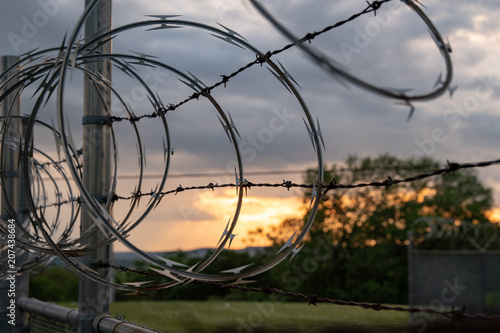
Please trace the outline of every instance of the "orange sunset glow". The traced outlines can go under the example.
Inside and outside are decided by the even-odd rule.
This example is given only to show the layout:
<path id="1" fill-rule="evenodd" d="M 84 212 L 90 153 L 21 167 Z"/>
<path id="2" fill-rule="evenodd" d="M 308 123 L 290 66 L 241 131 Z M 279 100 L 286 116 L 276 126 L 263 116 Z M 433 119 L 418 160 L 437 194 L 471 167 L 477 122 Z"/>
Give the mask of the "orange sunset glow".
<path id="1" fill-rule="evenodd" d="M 488 219 L 494 223 L 499 223 L 500 225 L 500 208 L 494 208 L 486 212 L 486 214 L 485 214 Z"/>
<path id="2" fill-rule="evenodd" d="M 172 212 L 171 208 L 160 206 L 152 212 L 147 222 L 139 226 L 132 234 L 129 240 L 148 251 L 155 251 L 188 250 L 202 248 L 215 248 L 229 220 L 233 221 L 237 200 L 233 188 L 224 190 L 200 192 L 187 203 L 180 203 L 176 209 L 189 213 L 185 218 L 176 218 L 167 222 L 164 218 Z M 247 241 L 249 231 L 254 230 L 260 227 L 265 229 L 271 226 L 280 224 L 286 218 L 302 218 L 306 212 L 306 206 L 299 196 L 276 197 L 271 193 L 260 193 L 260 195 L 253 195 L 252 189 L 243 199 L 243 204 L 236 227 L 233 232 L 236 236 L 231 244 L 231 249 L 241 249 L 250 245 L 255 246 L 266 246 L 271 244 L 265 239 L 256 239 L 251 245 Z M 500 208 L 494 208 L 486 212 L 486 217 L 495 223 L 500 223 Z M 418 194 L 417 200 L 421 202 L 425 196 L 432 195 L 435 190 L 425 189 Z M 119 243 L 114 246 L 116 252 L 128 251 L 126 247 Z M 343 199 L 347 205 L 355 203 L 349 195 L 344 195 Z M 409 196 L 407 200 L 413 200 L 413 196 Z"/>
<path id="3" fill-rule="evenodd" d="M 192 219 L 184 219 L 180 218 L 172 221 L 164 222 L 165 214 L 168 210 L 160 205 L 149 217 L 150 221 L 140 225 L 131 235 L 130 240 L 147 251 L 187 250 L 201 248 L 215 248 L 229 219 L 233 220 L 237 199 L 233 188 L 222 191 L 208 191 L 198 194 L 195 199 L 187 204 L 180 204 L 178 208 L 191 213 Z M 247 247 L 249 244 L 245 242 L 249 231 L 260 227 L 264 228 L 278 224 L 286 218 L 299 218 L 305 215 L 306 210 L 300 198 L 295 196 L 284 197 L 262 196 L 249 195 L 243 198 L 243 204 L 234 233 L 237 234 L 231 245 L 231 249 L 239 249 Z M 115 251 L 129 251 L 121 244 L 116 244 Z M 264 240 L 251 245 L 259 246 L 270 245 Z M 206 218 L 196 219 L 197 216 L 207 216 Z"/>

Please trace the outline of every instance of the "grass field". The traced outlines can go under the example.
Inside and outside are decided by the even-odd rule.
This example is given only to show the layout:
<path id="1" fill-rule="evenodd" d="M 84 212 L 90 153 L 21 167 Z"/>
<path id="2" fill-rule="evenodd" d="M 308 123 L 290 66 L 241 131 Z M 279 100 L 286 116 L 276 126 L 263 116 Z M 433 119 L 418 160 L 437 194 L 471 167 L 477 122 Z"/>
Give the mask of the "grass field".
<path id="1" fill-rule="evenodd" d="M 469 332 L 470 328 L 457 323 L 449 327 L 449 321 L 442 326 L 440 330 L 433 330 L 423 326 L 423 321 L 409 329 L 407 313 L 392 311 L 377 311 L 355 307 L 320 304 L 316 307 L 305 303 L 262 302 L 224 301 L 145 301 L 137 302 L 132 301 L 111 303 L 111 315 L 124 314 L 126 320 L 165 332 L 322 332 L 378 332 L 382 333 L 403 332 Z M 77 303 L 62 303 L 61 305 L 72 307 L 77 307 Z"/>

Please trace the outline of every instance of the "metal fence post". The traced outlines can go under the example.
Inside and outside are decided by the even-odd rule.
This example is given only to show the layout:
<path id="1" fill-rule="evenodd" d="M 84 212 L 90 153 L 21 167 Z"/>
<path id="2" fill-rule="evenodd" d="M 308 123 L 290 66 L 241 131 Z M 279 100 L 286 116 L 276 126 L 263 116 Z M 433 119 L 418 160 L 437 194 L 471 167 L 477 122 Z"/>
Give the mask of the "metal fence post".
<path id="1" fill-rule="evenodd" d="M 30 222 L 28 218 L 28 209 L 27 198 L 24 184 L 24 180 L 21 176 L 16 179 L 16 186 L 18 189 L 18 206 L 17 210 L 20 224 L 21 223 L 25 229 Z M 16 291 L 16 303 L 18 306 L 20 300 L 29 296 L 29 281 L 30 271 L 25 271 L 17 277 L 16 284 L 17 284 Z M 19 305 L 16 310 L 17 312 L 16 319 L 18 323 L 18 327 L 16 327 L 16 333 L 28 332 L 28 313 L 19 308 Z M 22 137 L 26 137 L 28 123 L 28 119 L 24 117 L 20 119 L 21 125 L 21 133 Z M 17 257 L 18 264 L 23 264 L 29 260 L 30 253 L 25 251 Z M 25 158 L 21 155 L 20 161 L 19 174 L 24 175 L 24 164 L 23 159 Z M 31 145 L 33 145 L 33 141 L 31 141 Z M 20 108 L 19 110 L 19 116 L 20 114 Z"/>
<path id="2" fill-rule="evenodd" d="M 90 123 L 86 121 L 83 130 L 83 182 L 91 195 L 101 199 L 106 195 L 110 187 L 110 133 L 108 128 L 102 124 L 97 123 Z M 84 333 L 93 332 L 92 323 L 95 317 L 103 313 L 109 313 L 110 288 L 94 283 L 81 280 L 79 287 L 79 332 Z M 105 89 L 101 88 L 102 100 L 87 74 L 84 80 L 84 117 L 106 117 L 111 103 L 110 91 Z M 87 38 L 110 30 L 112 22 L 112 0 L 101 0 L 95 7 L 85 23 L 85 34 Z M 111 62 L 107 60 L 99 60 L 86 64 L 87 69 L 111 81 Z M 105 246 L 89 253 L 86 258 L 90 263 L 99 261 L 108 262 L 111 256 L 111 246 Z M 82 234 L 94 224 L 89 214 L 88 207 L 82 203 L 81 232 Z M 88 245 L 96 244 L 103 240 L 105 236 L 96 228 L 94 233 L 82 241 Z M 111 53 L 112 46 L 110 41 L 98 47 L 97 51 L 107 54 Z M 98 268 L 100 276 L 109 280 L 111 272 L 109 268 Z M 86 6 L 93 1 L 85 0 Z"/>

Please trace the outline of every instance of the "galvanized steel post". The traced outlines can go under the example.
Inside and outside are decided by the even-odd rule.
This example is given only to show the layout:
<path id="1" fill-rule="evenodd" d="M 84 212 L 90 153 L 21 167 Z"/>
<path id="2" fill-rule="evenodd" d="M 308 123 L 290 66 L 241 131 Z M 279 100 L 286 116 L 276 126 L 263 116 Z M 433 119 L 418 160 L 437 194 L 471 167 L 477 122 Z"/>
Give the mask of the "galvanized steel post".
<path id="1" fill-rule="evenodd" d="M 28 313 L 19 308 L 19 300 L 29 296 L 29 279 L 30 271 L 26 271 L 18 275 L 16 282 L 16 304 L 18 305 L 16 317 L 17 324 L 16 333 L 20 333 L 27 332 L 28 328 Z M 24 154 L 21 154 L 19 161 L 19 177 L 15 179 L 16 184 L 18 201 L 17 210 L 19 221 L 23 226 L 24 228 L 28 228 L 30 221 L 28 215 L 29 210 L 27 200 L 27 196 L 24 184 L 25 180 L 22 176 L 24 174 Z M 21 128 L 21 136 L 26 139 L 26 135 L 28 123 L 28 119 L 22 116 L 19 120 Z M 22 264 L 28 261 L 30 256 L 30 252 L 24 251 L 15 259 L 18 265 Z M 21 116 L 20 107 L 20 100 L 17 103 L 18 111 L 18 116 Z M 33 139 L 29 138 L 31 147 L 33 147 Z M 28 158 L 32 158 L 29 155 Z"/>
<path id="2" fill-rule="evenodd" d="M 110 156 L 110 130 L 104 124 L 84 122 L 83 129 L 83 183 L 93 197 L 101 199 L 107 195 L 110 187 L 110 167 L 111 163 Z M 79 288 L 79 332 L 84 333 L 93 332 L 92 323 L 95 317 L 103 313 L 109 313 L 110 291 L 108 287 L 96 283 L 81 280 Z M 87 73 L 84 80 L 84 117 L 106 117 L 111 104 L 111 92 L 107 89 L 100 87 L 101 97 L 92 83 Z M 85 24 L 85 31 L 86 41 L 111 29 L 112 21 L 112 0 L 101 0 L 93 9 Z M 88 70 L 101 76 L 107 80 L 111 81 L 111 62 L 107 60 L 96 60 L 85 65 Z M 91 251 L 86 259 L 92 262 L 108 262 L 111 257 L 111 245 Z M 94 225 L 87 206 L 84 202 L 82 206 L 81 229 L 82 234 Z M 94 245 L 104 240 L 105 236 L 96 228 L 93 233 L 82 241 L 87 245 Z M 96 51 L 106 54 L 111 53 L 112 47 L 111 41 L 100 46 Z M 111 273 L 110 268 L 97 268 L 101 277 L 109 280 Z M 85 0 L 86 6 L 93 1 Z"/>

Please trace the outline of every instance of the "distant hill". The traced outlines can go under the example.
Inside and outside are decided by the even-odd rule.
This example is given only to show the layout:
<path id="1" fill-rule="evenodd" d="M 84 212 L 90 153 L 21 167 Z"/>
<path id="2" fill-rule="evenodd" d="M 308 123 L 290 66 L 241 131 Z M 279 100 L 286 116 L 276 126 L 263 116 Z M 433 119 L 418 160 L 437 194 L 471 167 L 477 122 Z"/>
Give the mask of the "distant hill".
<path id="1" fill-rule="evenodd" d="M 114 265 L 120 265 L 129 267 L 133 266 L 134 262 L 138 260 L 144 260 L 134 252 L 114 252 Z M 193 250 L 186 251 L 189 257 L 204 257 L 208 253 L 216 250 L 212 248 L 201 248 Z M 247 252 L 252 257 L 260 253 L 265 252 L 266 247 L 246 247 L 248 248 L 233 251 L 240 252 Z M 175 253 L 178 251 L 165 251 L 161 252 L 147 252 L 151 254 L 158 256 L 168 256 L 169 253 Z M 61 266 L 65 266 L 65 264 L 60 258 L 56 258 L 50 265 Z"/>
<path id="2" fill-rule="evenodd" d="M 114 255 L 114 261 L 115 265 L 132 266 L 136 260 L 144 260 L 134 252 L 115 252 Z M 212 248 L 202 248 L 200 249 L 186 251 L 189 257 L 204 257 L 208 253 L 216 250 Z M 266 247 L 248 247 L 244 249 L 236 250 L 234 252 L 247 252 L 252 257 L 265 251 Z M 174 253 L 178 251 L 166 251 L 164 252 L 148 252 L 152 254 L 159 256 L 168 256 L 169 253 Z"/>

